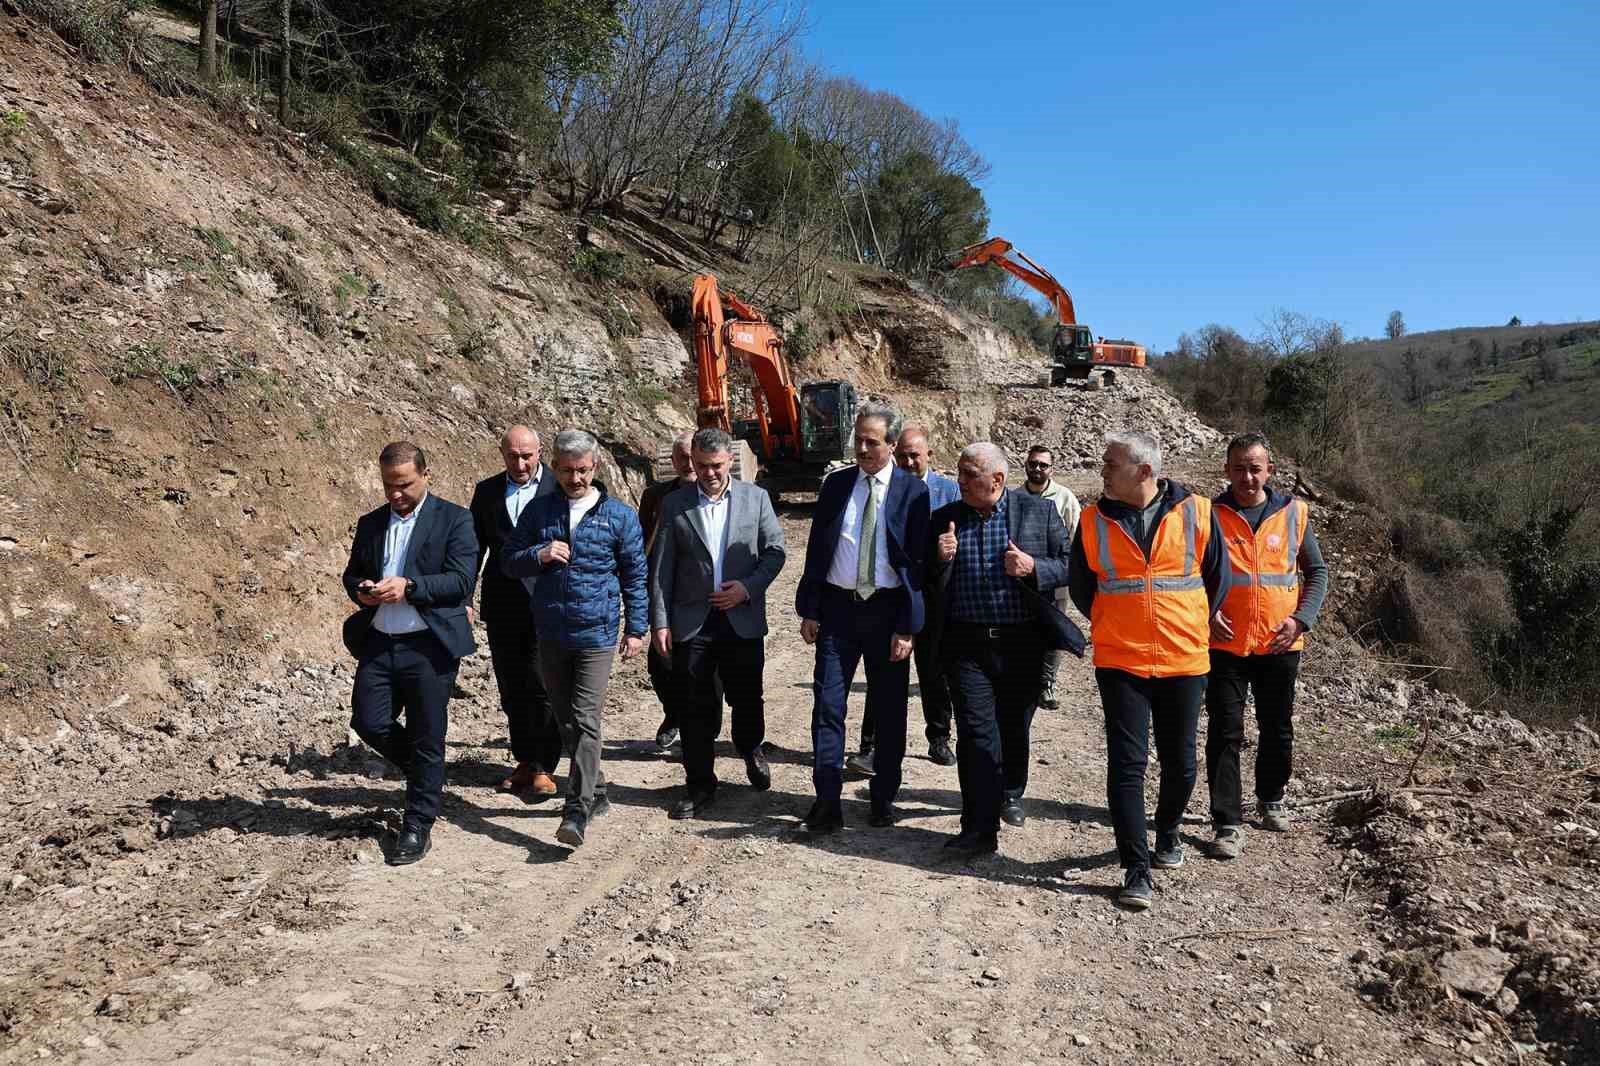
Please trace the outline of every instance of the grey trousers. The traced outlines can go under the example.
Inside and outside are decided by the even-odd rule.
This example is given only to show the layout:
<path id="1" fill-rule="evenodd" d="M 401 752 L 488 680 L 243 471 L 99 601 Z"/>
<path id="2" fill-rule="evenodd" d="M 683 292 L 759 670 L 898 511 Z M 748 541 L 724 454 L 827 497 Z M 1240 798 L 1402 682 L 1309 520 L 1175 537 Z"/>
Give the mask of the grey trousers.
<path id="1" fill-rule="evenodd" d="M 586 818 L 591 812 L 595 795 L 605 793 L 605 781 L 601 766 L 602 732 L 601 710 L 616 651 L 614 647 L 598 649 L 566 649 L 554 640 L 539 641 L 539 662 L 541 675 L 550 698 L 550 709 L 564 730 L 570 730 L 574 739 L 569 766 L 567 810 L 580 810 Z"/>

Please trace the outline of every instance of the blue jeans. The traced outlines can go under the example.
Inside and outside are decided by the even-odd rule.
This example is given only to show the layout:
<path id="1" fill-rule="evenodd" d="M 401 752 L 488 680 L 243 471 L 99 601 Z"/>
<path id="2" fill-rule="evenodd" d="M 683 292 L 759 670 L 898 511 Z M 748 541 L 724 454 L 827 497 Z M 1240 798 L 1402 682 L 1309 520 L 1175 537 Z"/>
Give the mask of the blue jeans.
<path id="1" fill-rule="evenodd" d="M 1096 668 L 1096 677 L 1102 698 L 1107 734 L 1107 799 L 1122 868 L 1149 867 L 1150 854 L 1144 792 L 1150 734 L 1153 728 L 1160 767 L 1160 784 L 1155 819 L 1157 832 L 1176 831 L 1195 785 L 1197 725 L 1207 683 L 1206 675 L 1144 678 L 1116 669 Z"/>
<path id="2" fill-rule="evenodd" d="M 864 660 L 867 682 L 867 712 L 875 721 L 874 774 L 870 787 L 873 807 L 879 809 L 894 801 L 901 782 L 906 739 L 906 715 L 911 660 L 889 661 L 895 619 L 904 590 L 881 590 L 868 601 L 857 601 L 852 593 L 829 585 L 822 594 L 814 674 L 814 700 L 812 728 L 814 755 L 813 782 L 819 802 L 837 807 L 841 799 L 847 701 L 858 663 Z"/>

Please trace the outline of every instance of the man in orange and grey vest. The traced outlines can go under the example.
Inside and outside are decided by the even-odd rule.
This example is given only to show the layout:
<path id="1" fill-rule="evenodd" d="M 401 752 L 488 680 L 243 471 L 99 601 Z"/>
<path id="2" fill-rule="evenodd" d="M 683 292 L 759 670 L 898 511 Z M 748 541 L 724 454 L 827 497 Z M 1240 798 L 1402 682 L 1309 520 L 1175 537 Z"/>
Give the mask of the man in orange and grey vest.
<path id="1" fill-rule="evenodd" d="M 1225 471 L 1230 487 L 1212 501 L 1231 561 L 1232 589 L 1211 622 L 1210 676 L 1207 691 L 1208 733 L 1206 763 L 1215 836 L 1212 852 L 1219 859 L 1236 858 L 1243 843 L 1240 756 L 1246 695 L 1253 689 L 1260 737 L 1255 764 L 1255 788 L 1264 829 L 1286 832 L 1290 822 L 1282 799 L 1292 771 L 1294 692 L 1304 636 L 1313 626 L 1329 585 L 1328 571 L 1310 524 L 1306 503 L 1273 489 L 1269 483 L 1275 469 L 1267 439 L 1254 431 L 1234 438 L 1227 447 Z"/>
<path id="2" fill-rule="evenodd" d="M 1105 717 L 1107 741 L 1107 796 L 1124 880 L 1118 902 L 1140 911 L 1150 906 L 1154 894 L 1150 868 L 1175 868 L 1184 862 L 1179 825 L 1196 780 L 1196 731 L 1210 664 L 1210 620 L 1227 595 L 1231 584 L 1226 547 L 1209 499 L 1193 494 L 1180 483 L 1161 477 L 1161 448 L 1155 437 L 1139 431 L 1107 434 L 1102 470 L 1104 496 L 1084 510 L 1069 555 L 1069 590 L 1074 604 L 1091 619 L 1095 669 Z M 1155 824 L 1158 839 L 1152 854 L 1147 833 L 1144 784 L 1152 728 L 1161 769 Z"/>

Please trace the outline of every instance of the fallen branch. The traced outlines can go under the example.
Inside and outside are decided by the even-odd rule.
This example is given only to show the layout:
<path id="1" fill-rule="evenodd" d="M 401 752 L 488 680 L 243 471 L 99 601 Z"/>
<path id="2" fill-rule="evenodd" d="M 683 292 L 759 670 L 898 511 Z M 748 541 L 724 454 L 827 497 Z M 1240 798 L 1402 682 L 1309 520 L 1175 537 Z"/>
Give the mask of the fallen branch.
<path id="1" fill-rule="evenodd" d="M 1329 794 L 1285 802 L 1286 807 L 1294 809 L 1321 805 L 1359 797 L 1377 795 L 1377 789 L 1370 787 L 1360 789 Z M 1393 793 L 1404 793 L 1414 796 L 1459 797 L 1464 794 L 1448 789 L 1426 788 L 1409 788 L 1387 790 Z"/>
<path id="2" fill-rule="evenodd" d="M 1185 934 L 1169 938 L 1162 942 L 1169 944 L 1186 940 L 1205 939 L 1219 939 L 1229 937 L 1240 937 L 1250 939 L 1267 939 L 1289 935 L 1319 932 L 1313 929 L 1294 927 L 1271 927 L 1267 928 L 1244 928 L 1208 931 Z"/>

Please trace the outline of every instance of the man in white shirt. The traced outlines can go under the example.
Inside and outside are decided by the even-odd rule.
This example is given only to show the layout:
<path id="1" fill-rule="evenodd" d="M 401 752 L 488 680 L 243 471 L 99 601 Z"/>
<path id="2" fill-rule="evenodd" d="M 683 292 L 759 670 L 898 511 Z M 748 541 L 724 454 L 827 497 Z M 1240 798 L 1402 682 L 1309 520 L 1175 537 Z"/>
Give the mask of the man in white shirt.
<path id="1" fill-rule="evenodd" d="M 358 660 L 352 695 L 352 727 L 364 741 L 407 774 L 406 809 L 400 833 L 388 856 L 392 865 L 415 863 L 427 853 L 444 783 L 447 706 L 460 659 L 475 650 L 466 605 L 472 592 L 477 545 L 468 511 L 429 492 L 429 472 L 424 451 L 408 441 L 388 444 L 379 455 L 379 470 L 388 503 L 359 519 L 342 581 L 348 596 L 363 609 L 347 618 L 343 634 L 346 647 Z"/>
<path id="2" fill-rule="evenodd" d="M 858 664 L 865 660 L 868 705 L 876 727 L 870 825 L 891 826 L 899 817 L 893 805 L 901 781 L 910 659 L 914 637 L 922 626 L 921 572 L 928 539 L 929 493 L 925 482 L 892 464 L 892 453 L 903 426 L 899 413 L 890 404 L 867 400 L 858 410 L 854 431 L 856 467 L 830 474 L 819 492 L 796 602 L 804 641 L 817 645 L 813 707 L 814 783 L 817 799 L 804 821 L 813 832 L 826 833 L 842 827 L 842 775 L 845 719 L 849 690 Z"/>
<path id="3" fill-rule="evenodd" d="M 675 819 L 701 817 L 716 799 L 718 783 L 714 766 L 714 746 L 721 729 L 723 692 L 732 711 L 732 740 L 745 761 L 748 780 L 757 791 L 770 787 L 771 773 L 763 748 L 765 727 L 763 699 L 764 639 L 766 634 L 765 591 L 783 567 L 786 556 L 782 532 L 767 491 L 733 479 L 733 441 L 725 431 L 710 427 L 695 434 L 690 448 L 696 481 L 665 497 L 650 554 L 649 581 L 653 646 L 659 655 L 670 658 L 675 686 L 685 696 L 679 721 L 687 790 L 668 812 Z"/>
<path id="4" fill-rule="evenodd" d="M 470 507 L 478 546 L 477 571 L 481 576 L 481 608 L 502 710 L 506 717 L 510 747 L 516 762 L 515 769 L 500 782 L 499 789 L 542 799 L 556 794 L 555 774 L 563 749 L 562 738 L 538 666 L 538 644 L 527 590 L 522 580 L 506 577 L 499 566 L 500 553 L 522 513 L 534 499 L 560 491 L 555 477 L 540 461 L 541 443 L 537 432 L 519 424 L 506 431 L 499 444 L 504 470 L 483 479 L 475 488 Z"/>

